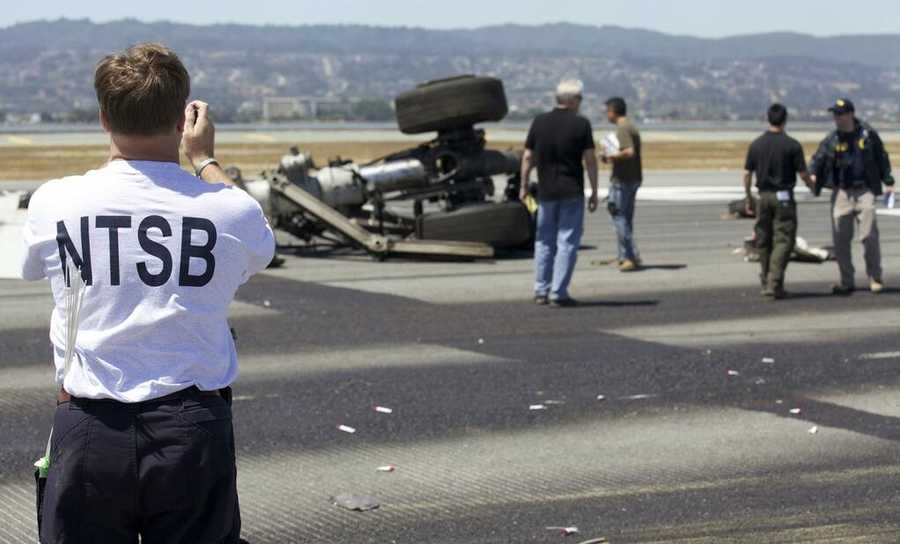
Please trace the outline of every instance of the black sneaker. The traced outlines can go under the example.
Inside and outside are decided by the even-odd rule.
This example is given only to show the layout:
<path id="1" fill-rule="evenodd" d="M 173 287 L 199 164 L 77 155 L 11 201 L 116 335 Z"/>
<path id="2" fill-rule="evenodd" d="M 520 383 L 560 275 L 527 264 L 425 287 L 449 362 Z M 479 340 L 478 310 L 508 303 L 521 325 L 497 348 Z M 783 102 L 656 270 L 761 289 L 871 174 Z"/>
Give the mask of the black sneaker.
<path id="1" fill-rule="evenodd" d="M 852 287 L 843 285 L 836 285 L 838 284 L 832 286 L 832 294 L 838 296 L 848 296 L 852 295 L 856 288 Z"/>
<path id="2" fill-rule="evenodd" d="M 781 300 L 787 298 L 787 293 L 783 287 L 766 287 L 761 291 L 761 295 L 766 298 L 770 298 L 776 300 Z"/>
<path id="3" fill-rule="evenodd" d="M 535 295 L 534 299 L 534 303 L 541 306 L 548 305 L 549 303 L 549 299 L 547 295 Z"/>
<path id="4" fill-rule="evenodd" d="M 570 297 L 565 298 L 551 300 L 550 302 L 553 306 L 563 308 L 575 307 L 579 305 L 578 301 Z"/>

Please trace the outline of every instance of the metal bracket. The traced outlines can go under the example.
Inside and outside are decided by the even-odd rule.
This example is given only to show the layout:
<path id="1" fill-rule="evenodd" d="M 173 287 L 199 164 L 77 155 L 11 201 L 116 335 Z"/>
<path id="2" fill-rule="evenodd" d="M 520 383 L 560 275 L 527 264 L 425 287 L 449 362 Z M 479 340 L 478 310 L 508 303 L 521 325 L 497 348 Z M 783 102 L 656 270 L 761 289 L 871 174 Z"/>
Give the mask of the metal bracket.
<path id="1" fill-rule="evenodd" d="M 330 229 L 339 233 L 346 237 L 352 242 L 375 256 L 383 258 L 390 254 L 410 254 L 485 259 L 494 257 L 494 250 L 490 245 L 476 242 L 443 241 L 433 240 L 397 240 L 378 234 L 371 233 L 349 219 L 308 192 L 286 180 L 280 180 L 273 183 L 273 187 L 317 219 L 327 225 Z"/>

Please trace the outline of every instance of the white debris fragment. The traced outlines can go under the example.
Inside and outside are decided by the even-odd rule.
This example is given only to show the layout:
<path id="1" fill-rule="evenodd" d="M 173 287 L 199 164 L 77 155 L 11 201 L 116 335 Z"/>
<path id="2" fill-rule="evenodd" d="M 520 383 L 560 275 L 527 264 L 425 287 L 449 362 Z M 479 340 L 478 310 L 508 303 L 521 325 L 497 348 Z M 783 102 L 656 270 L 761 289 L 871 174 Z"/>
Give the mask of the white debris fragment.
<path id="1" fill-rule="evenodd" d="M 543 403 L 546 405 L 562 405 L 566 404 L 566 401 L 558 400 L 548 400 Z"/>
<path id="2" fill-rule="evenodd" d="M 817 434 L 819 429 L 818 426 L 813 426 L 808 430 L 809 434 L 815 435 L 816 434 Z"/>
<path id="3" fill-rule="evenodd" d="M 728 376 L 737 377 L 735 376 L 740 376 L 740 372 L 735 370 L 728 370 L 727 372 Z"/>
<path id="4" fill-rule="evenodd" d="M 799 408 L 791 408 L 789 412 L 794 415 L 798 415 L 802 413 L 802 410 Z"/>
<path id="5" fill-rule="evenodd" d="M 765 379 L 761 378 L 759 378 L 754 381 L 755 385 L 764 385 L 767 383 Z"/>
<path id="6" fill-rule="evenodd" d="M 605 401 L 606 399 L 607 398 L 603 395 L 598 395 L 597 398 L 598 401 Z"/>
<path id="7" fill-rule="evenodd" d="M 395 465 L 384 465 L 386 466 L 381 466 L 376 469 L 379 472 L 383 472 L 388 473 L 393 472 L 397 469 Z"/>
<path id="8" fill-rule="evenodd" d="M 264 300 L 263 302 L 263 306 L 269 308 L 267 307 L 271 307 L 271 301 L 269 300 Z"/>
<path id="9" fill-rule="evenodd" d="M 760 361 L 764 364 L 774 364 L 775 362 L 775 358 L 765 357 Z"/>
<path id="10" fill-rule="evenodd" d="M 638 394 L 634 395 L 622 397 L 618 400 L 643 400 L 650 399 L 658 397 L 658 395 L 652 394 Z"/>
<path id="11" fill-rule="evenodd" d="M 858 359 L 867 360 L 872 360 L 887 359 L 900 358 L 900 352 L 894 351 L 895 352 L 890 352 L 868 353 L 860 355 Z"/>
<path id="12" fill-rule="evenodd" d="M 529 406 L 529 410 L 532 411 L 536 411 L 545 410 L 548 408 L 543 404 L 535 404 Z"/>
<path id="13" fill-rule="evenodd" d="M 338 428 L 340 431 L 351 434 L 355 434 L 356 433 L 356 429 L 352 427 L 344 425 L 339 425 Z"/>
<path id="14" fill-rule="evenodd" d="M 375 411 L 379 413 L 386 414 L 391 414 L 393 413 L 393 409 L 387 407 L 379 406 L 375 406 Z"/>
<path id="15" fill-rule="evenodd" d="M 776 404 L 781 405 L 782 405 L 784 401 L 781 399 L 777 399 L 775 402 Z"/>
<path id="16" fill-rule="evenodd" d="M 482 338 L 479 338 L 477 342 L 479 345 L 483 345 L 485 342 L 486 341 Z"/>
<path id="17" fill-rule="evenodd" d="M 335 505 L 349 510 L 363 512 L 377 509 L 381 506 L 374 497 L 368 496 L 356 496 L 347 494 L 349 495 L 339 495 L 331 499 Z"/>
<path id="18" fill-rule="evenodd" d="M 573 535 L 579 533 L 578 527 L 572 526 L 567 527 L 546 527 L 546 530 L 555 531 L 559 532 L 565 536 Z"/>

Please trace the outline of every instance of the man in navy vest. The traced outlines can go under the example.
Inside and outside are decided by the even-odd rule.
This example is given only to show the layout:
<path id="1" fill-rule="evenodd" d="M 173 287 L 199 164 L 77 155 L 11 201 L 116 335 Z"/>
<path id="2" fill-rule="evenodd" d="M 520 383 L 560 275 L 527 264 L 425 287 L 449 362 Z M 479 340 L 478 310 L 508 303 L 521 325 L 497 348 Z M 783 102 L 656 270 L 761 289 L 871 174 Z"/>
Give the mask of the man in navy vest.
<path id="1" fill-rule="evenodd" d="M 876 217 L 876 198 L 884 193 L 892 195 L 894 191 L 894 180 L 888 154 L 878 133 L 870 126 L 856 117 L 854 104 L 847 98 L 838 100 L 828 109 L 834 116 L 836 129 L 823 140 L 811 162 L 810 171 L 814 176 L 816 195 L 825 187 L 832 189 L 832 207 L 833 241 L 840 274 L 840 283 L 832 287 L 835 295 L 849 295 L 855 291 L 855 271 L 852 262 L 851 246 L 855 228 L 859 228 L 859 238 L 863 245 L 867 274 L 872 294 L 884 291 L 879 235 Z"/>

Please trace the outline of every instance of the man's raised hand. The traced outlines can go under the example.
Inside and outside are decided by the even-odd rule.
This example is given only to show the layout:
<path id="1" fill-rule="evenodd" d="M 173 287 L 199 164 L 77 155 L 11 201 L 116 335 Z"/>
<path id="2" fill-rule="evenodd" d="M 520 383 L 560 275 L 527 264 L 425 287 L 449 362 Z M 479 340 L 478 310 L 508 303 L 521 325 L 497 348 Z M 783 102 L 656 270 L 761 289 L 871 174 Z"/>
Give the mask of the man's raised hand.
<path id="1" fill-rule="evenodd" d="M 215 128 L 209 117 L 209 107 L 207 103 L 200 101 L 192 101 L 187 106 L 185 112 L 185 124 L 182 139 L 182 144 L 184 152 L 190 162 L 195 167 L 204 160 L 214 157 Z"/>

